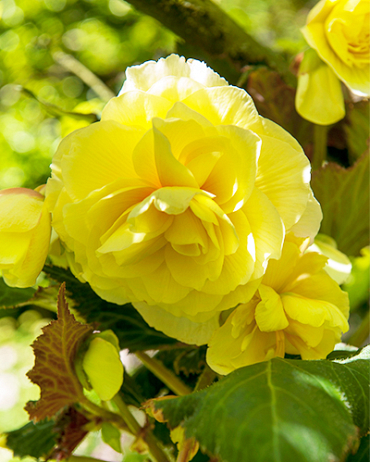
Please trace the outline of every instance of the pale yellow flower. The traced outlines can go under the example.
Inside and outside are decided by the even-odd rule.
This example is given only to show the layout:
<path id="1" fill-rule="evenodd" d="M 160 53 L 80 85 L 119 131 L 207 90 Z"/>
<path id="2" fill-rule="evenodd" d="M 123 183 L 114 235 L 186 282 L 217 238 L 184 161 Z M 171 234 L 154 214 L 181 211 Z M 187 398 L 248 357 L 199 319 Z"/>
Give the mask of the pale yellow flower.
<path id="1" fill-rule="evenodd" d="M 251 299 L 270 259 L 280 257 L 284 233 L 290 230 L 299 236 L 315 236 L 321 219 L 321 210 L 310 189 L 310 165 L 299 144 L 279 126 L 259 116 L 250 97 L 244 90 L 231 86 L 203 63 L 172 55 L 165 59 L 129 68 L 121 94 L 109 102 L 103 111 L 101 121 L 71 134 L 62 141 L 53 160 L 52 175 L 47 188 L 47 200 L 53 215 L 53 226 L 67 249 L 67 255 L 75 255 L 71 268 L 77 277 L 88 282 L 103 299 L 120 304 L 132 302 L 150 325 L 172 336 L 191 343 L 205 343 L 218 325 L 219 312 Z"/>
<path id="2" fill-rule="evenodd" d="M 305 242 L 289 237 L 284 244 L 281 260 L 270 260 L 268 267 L 261 284 L 252 300 L 246 304 L 242 304 L 235 309 L 220 328 L 216 330 L 209 343 L 207 354 L 207 362 L 217 373 L 226 374 L 238 368 L 275 357 L 284 357 L 285 353 L 296 355 L 301 355 L 302 359 L 316 359 L 325 358 L 333 349 L 335 344 L 340 341 L 341 333 L 348 330 L 347 320 L 349 312 L 348 296 L 324 270 L 327 258 L 315 252 L 304 253 Z"/>
<path id="3" fill-rule="evenodd" d="M 9 286 L 22 288 L 34 285 L 37 277 L 42 270 L 48 251 L 51 231 L 50 216 L 44 204 L 44 197 L 40 192 L 24 188 L 13 188 L 0 191 L 0 267 L 4 280 Z"/>
<path id="4" fill-rule="evenodd" d="M 309 13 L 306 26 L 302 30 L 303 34 L 309 45 L 316 50 L 321 59 L 332 69 L 339 79 L 343 82 L 355 93 L 362 96 L 370 96 L 370 77 L 369 73 L 370 55 L 370 36 L 369 32 L 370 16 L 370 0 L 320 0 Z"/>

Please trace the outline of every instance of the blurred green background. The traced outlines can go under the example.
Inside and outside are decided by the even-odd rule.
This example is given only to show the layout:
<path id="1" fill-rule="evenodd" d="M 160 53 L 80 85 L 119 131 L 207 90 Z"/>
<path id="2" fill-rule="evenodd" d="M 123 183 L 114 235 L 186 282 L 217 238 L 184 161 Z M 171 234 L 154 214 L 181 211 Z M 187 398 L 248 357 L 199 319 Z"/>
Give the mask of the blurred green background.
<path id="1" fill-rule="evenodd" d="M 51 159 L 61 139 L 71 131 L 91 123 L 95 116 L 70 115 L 72 111 L 81 114 L 99 114 L 107 99 L 118 92 L 124 80 L 126 67 L 175 52 L 198 58 L 194 51 L 188 52 L 185 44 L 153 18 L 142 15 L 122 0 L 0 0 L 0 189 L 14 187 L 34 188 L 46 182 L 49 175 Z M 52 315 L 32 309 L 24 311 L 0 310 L 0 433 L 18 428 L 27 421 L 27 415 L 23 408 L 25 401 L 38 398 L 38 388 L 30 383 L 25 374 L 33 365 L 33 354 L 29 345 L 40 332 L 41 327 L 49 322 Z M 316 1 L 292 0 L 219 0 L 218 4 L 248 32 L 263 44 L 293 56 L 303 50 L 306 46 L 299 30 L 304 24 L 308 12 Z M 84 445 L 81 453 L 90 454 L 109 460 L 122 460 L 122 456 L 113 455 L 105 448 L 99 450 L 99 435 L 93 435 Z M 0 462 L 16 461 L 10 452 L 0 447 Z M 369 267 L 369 255 L 364 263 L 358 263 Z M 364 283 L 366 296 L 366 277 Z"/>

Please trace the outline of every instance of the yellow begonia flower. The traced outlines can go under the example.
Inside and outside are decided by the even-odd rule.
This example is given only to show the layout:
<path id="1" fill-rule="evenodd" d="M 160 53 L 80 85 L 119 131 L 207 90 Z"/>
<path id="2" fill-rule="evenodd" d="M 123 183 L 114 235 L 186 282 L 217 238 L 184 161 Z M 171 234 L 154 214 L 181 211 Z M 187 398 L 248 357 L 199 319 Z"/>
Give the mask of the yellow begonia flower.
<path id="1" fill-rule="evenodd" d="M 290 230 L 299 236 L 316 236 L 321 219 L 321 210 L 310 189 L 310 165 L 299 144 L 281 127 L 259 116 L 251 98 L 244 90 L 232 86 L 203 63 L 173 56 L 127 69 L 127 79 L 119 96 L 109 102 L 103 111 L 101 121 L 71 134 L 62 141 L 52 162 L 52 176 L 47 185 L 47 200 L 53 215 L 53 226 L 69 252 L 73 252 L 75 262 L 70 268 L 79 279 L 87 281 L 103 299 L 120 304 L 132 302 L 150 325 L 172 336 L 191 343 L 205 343 L 218 324 L 219 312 L 250 300 L 270 258 L 280 258 L 284 233 Z"/>
<path id="2" fill-rule="evenodd" d="M 24 188 L 13 188 L 11 189 L 0 190 L 0 267 L 4 281 L 10 286 L 23 288 L 33 286 L 44 265 L 48 252 L 51 230 L 50 215 L 45 206 L 44 197 L 40 192 Z"/>
<path id="3" fill-rule="evenodd" d="M 342 291 L 338 285 L 323 269 L 327 258 L 317 253 L 304 253 L 293 238 L 293 242 L 285 241 L 281 260 L 270 260 L 266 273 L 259 288 L 251 301 L 246 304 L 242 304 L 233 311 L 226 321 L 212 336 L 207 353 L 207 361 L 211 368 L 221 374 L 227 374 L 240 367 L 270 359 L 275 356 L 284 357 L 285 353 L 296 355 L 301 355 L 302 359 L 317 359 L 324 358 L 333 350 L 334 346 L 340 339 L 342 333 L 348 330 L 349 301 L 347 293 Z"/>
<path id="4" fill-rule="evenodd" d="M 315 50 L 310 49 L 305 52 L 304 57 L 300 65 L 298 76 L 298 83 L 295 102 L 297 112 L 304 118 L 314 123 L 321 125 L 330 125 L 342 119 L 345 115 L 344 99 L 340 82 L 331 68 L 320 59 Z"/>
<path id="5" fill-rule="evenodd" d="M 303 34 L 309 45 L 316 50 L 321 59 L 332 69 L 339 79 L 343 82 L 355 93 L 361 96 L 370 96 L 370 77 L 369 73 L 370 55 L 370 37 L 369 33 L 370 13 L 370 0 L 321 0 L 309 13 L 306 26 L 302 30 Z"/>

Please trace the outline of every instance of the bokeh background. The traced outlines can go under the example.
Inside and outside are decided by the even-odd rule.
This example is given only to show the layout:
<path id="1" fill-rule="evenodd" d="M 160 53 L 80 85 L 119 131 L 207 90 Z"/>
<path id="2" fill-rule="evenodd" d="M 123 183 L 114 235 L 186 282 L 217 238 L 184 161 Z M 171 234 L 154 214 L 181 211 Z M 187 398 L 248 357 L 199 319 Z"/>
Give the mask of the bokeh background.
<path id="1" fill-rule="evenodd" d="M 107 100 L 118 92 L 125 77 L 125 69 L 129 66 L 177 52 L 188 57 L 201 58 L 175 35 L 154 19 L 139 13 L 123 0 L 0 0 L 0 189 L 12 187 L 35 187 L 46 182 L 49 175 L 51 159 L 61 139 L 70 132 L 94 121 Z M 31 384 L 25 374 L 33 365 L 33 354 L 29 345 L 55 314 L 42 308 L 28 309 L 0 310 L 0 433 L 18 428 L 27 422 L 27 415 L 23 408 L 26 401 L 38 398 L 38 387 Z M 218 0 L 219 5 L 250 34 L 265 45 L 292 56 L 306 48 L 299 29 L 304 25 L 308 12 L 316 1 L 292 0 Z M 83 444 L 79 452 L 111 461 L 139 462 L 143 457 L 128 452 L 123 456 L 106 447 L 95 433 Z M 357 260 L 359 278 L 363 278 L 361 295 L 356 286 L 352 291 L 357 309 L 361 310 L 366 300 L 369 260 L 369 252 Z M 16 462 L 10 451 L 1 448 L 2 440 L 0 435 L 0 462 Z M 27 462 L 33 459 L 22 459 Z"/>

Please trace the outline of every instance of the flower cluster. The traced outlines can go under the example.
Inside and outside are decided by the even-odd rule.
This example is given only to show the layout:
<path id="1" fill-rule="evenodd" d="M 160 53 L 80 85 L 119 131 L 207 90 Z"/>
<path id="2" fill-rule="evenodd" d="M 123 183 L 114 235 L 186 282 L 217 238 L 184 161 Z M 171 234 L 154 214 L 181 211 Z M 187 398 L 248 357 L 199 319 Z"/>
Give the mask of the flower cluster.
<path id="1" fill-rule="evenodd" d="M 306 52 L 300 67 L 296 100 L 297 111 L 305 118 L 320 125 L 328 125 L 336 122 L 344 117 L 345 113 L 343 96 L 340 83 L 342 82 L 354 93 L 360 96 L 370 96 L 370 77 L 369 73 L 370 55 L 370 36 L 369 32 L 370 10 L 370 0 L 320 0 L 308 15 L 307 23 L 302 32 L 311 49 Z"/>
<path id="2" fill-rule="evenodd" d="M 52 225 L 65 252 L 64 260 L 78 279 L 89 284 L 102 299 L 122 305 L 130 301 L 151 326 L 187 343 L 199 345 L 209 343 L 208 361 L 215 370 L 226 373 L 237 367 L 287 352 L 313 358 L 326 356 L 347 326 L 348 301 L 337 285 L 322 269 L 326 259 L 316 253 L 302 254 L 302 245 L 313 241 L 323 216 L 310 188 L 310 164 L 298 142 L 278 125 L 258 115 L 251 97 L 244 90 L 232 86 L 203 63 L 172 55 L 167 58 L 129 68 L 121 93 L 106 104 L 100 121 L 70 134 L 61 143 L 53 159 L 52 175 L 47 184 L 45 205 L 52 216 Z M 20 268 L 33 281 L 40 269 Z M 44 217 L 41 196 L 38 217 Z M 93 378 L 87 361 L 83 367 Z M 49 245 L 49 235 L 42 238 Z"/>

